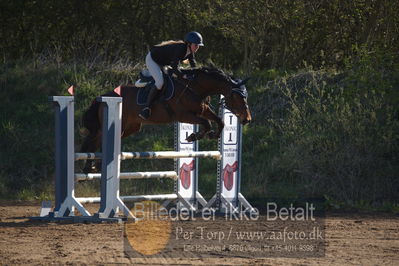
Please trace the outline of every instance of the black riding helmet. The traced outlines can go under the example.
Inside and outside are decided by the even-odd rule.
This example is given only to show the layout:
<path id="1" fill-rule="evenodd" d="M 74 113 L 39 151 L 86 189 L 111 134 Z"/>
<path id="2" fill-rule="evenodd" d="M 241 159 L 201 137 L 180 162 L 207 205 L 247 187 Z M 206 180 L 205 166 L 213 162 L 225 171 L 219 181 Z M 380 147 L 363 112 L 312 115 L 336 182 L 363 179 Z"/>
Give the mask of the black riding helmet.
<path id="1" fill-rule="evenodd" d="M 203 39 L 200 33 L 193 31 L 188 33 L 187 33 L 184 38 L 184 41 L 188 43 L 192 43 L 196 44 L 200 46 L 204 46 L 203 41 Z"/>

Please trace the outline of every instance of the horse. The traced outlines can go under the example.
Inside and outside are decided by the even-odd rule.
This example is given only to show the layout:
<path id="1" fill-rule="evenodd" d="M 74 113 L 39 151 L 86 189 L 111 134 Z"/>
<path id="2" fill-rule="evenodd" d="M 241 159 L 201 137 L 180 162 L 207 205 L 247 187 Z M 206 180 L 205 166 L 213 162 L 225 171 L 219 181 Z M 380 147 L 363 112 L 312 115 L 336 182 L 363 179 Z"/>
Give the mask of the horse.
<path id="1" fill-rule="evenodd" d="M 174 79 L 175 94 L 167 101 L 160 99 L 156 99 L 151 106 L 151 115 L 148 120 L 144 120 L 138 116 L 142 107 L 136 103 L 136 98 L 139 90 L 136 86 L 130 85 L 126 85 L 120 86 L 120 94 L 118 94 L 114 90 L 101 96 L 122 97 L 122 129 L 121 138 L 125 138 L 139 131 L 144 124 L 165 124 L 175 122 L 180 122 L 200 125 L 200 130 L 190 135 L 186 140 L 190 142 L 200 140 L 206 136 L 211 139 L 215 139 L 219 138 L 224 126 L 224 122 L 217 116 L 210 106 L 209 101 L 211 95 L 224 95 L 224 105 L 233 113 L 237 116 L 241 124 L 248 124 L 251 120 L 251 115 L 247 101 L 248 94 L 245 85 L 248 79 L 242 80 L 236 80 L 219 69 L 212 67 L 201 67 L 203 68 L 190 69 L 181 71 L 190 79 L 178 78 Z M 82 119 L 83 126 L 88 130 L 88 134 L 84 139 L 81 148 L 81 152 L 95 152 L 100 148 L 102 135 L 102 106 L 98 101 L 93 101 L 92 105 L 84 112 Z M 83 170 L 85 173 L 96 171 L 96 166 L 92 160 L 87 160 Z M 211 121 L 215 122 L 218 127 L 216 131 L 212 130 L 212 126 Z"/>

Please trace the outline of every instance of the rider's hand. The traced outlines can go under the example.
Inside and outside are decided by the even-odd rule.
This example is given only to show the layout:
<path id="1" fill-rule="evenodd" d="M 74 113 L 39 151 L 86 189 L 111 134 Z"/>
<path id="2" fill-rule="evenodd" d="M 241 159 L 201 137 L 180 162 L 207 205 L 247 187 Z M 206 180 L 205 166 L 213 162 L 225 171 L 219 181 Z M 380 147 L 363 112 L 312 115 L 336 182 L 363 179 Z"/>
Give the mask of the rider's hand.
<path id="1" fill-rule="evenodd" d="M 194 79 L 194 75 L 190 74 L 190 75 L 185 74 L 184 73 L 183 78 L 189 80 L 193 80 Z"/>

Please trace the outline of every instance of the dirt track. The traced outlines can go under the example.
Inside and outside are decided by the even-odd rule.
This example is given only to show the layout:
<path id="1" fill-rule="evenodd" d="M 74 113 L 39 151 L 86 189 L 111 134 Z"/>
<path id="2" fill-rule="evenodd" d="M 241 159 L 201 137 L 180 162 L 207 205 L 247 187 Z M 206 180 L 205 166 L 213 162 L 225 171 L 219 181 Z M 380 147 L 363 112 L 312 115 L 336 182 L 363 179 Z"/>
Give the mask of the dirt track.
<path id="1" fill-rule="evenodd" d="M 0 203 L 0 263 L 9 265 L 20 264 L 106 264 L 114 263 L 129 264 L 249 264 L 289 265 L 329 264 L 342 265 L 354 264 L 359 265 L 399 265 L 399 221 L 398 216 L 387 214 L 327 214 L 325 222 L 325 255 L 319 258 L 264 258 L 226 257 L 217 254 L 210 258 L 169 258 L 165 257 L 151 258 L 129 258 L 125 256 L 123 238 L 124 226 L 120 224 L 82 224 L 29 222 L 27 217 L 37 215 L 40 210 L 39 203 L 21 202 L 4 202 Z"/>

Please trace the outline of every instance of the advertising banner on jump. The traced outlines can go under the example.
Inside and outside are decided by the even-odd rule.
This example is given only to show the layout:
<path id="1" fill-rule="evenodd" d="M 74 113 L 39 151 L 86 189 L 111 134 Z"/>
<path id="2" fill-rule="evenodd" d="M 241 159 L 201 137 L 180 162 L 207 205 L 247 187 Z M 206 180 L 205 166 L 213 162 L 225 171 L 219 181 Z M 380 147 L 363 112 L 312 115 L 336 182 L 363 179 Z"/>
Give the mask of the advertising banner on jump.
<path id="1" fill-rule="evenodd" d="M 195 196 L 197 185 L 196 180 L 197 182 L 198 169 L 197 158 L 178 158 L 176 165 L 176 172 L 178 173 L 179 177 L 177 186 L 177 190 L 183 198 L 187 200 L 188 202 L 193 203 Z M 197 126 L 195 125 L 184 123 L 177 123 L 177 144 L 176 151 L 189 152 L 197 151 L 197 142 L 189 142 L 185 139 L 189 136 L 196 131 Z"/>
<path id="2" fill-rule="evenodd" d="M 222 159 L 220 165 L 220 185 L 220 191 L 225 200 L 229 202 L 235 207 L 237 206 L 237 196 L 240 189 L 240 173 L 241 167 L 240 163 L 241 149 L 241 131 L 242 129 L 237 117 L 229 110 L 223 107 L 222 111 L 222 115 L 225 126 L 220 141 L 222 142 L 220 146 L 221 147 Z M 225 210 L 225 204 L 222 204 L 221 211 Z"/>

